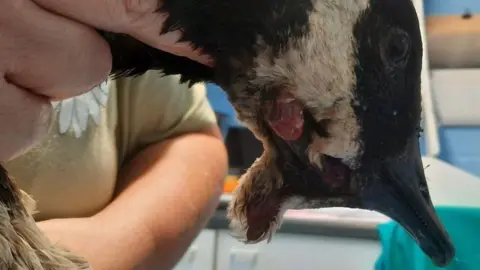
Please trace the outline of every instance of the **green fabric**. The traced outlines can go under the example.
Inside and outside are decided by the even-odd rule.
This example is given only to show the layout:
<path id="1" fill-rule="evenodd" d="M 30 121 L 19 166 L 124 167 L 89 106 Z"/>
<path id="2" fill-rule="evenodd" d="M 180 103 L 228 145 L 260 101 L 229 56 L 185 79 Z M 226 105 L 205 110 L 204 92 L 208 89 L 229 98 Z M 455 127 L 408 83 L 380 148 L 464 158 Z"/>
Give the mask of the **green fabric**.
<path id="1" fill-rule="evenodd" d="M 375 266 L 375 270 L 459 270 L 480 270 L 480 208 L 437 207 L 436 209 L 439 216 L 451 237 L 456 249 L 456 258 L 446 267 L 436 267 L 413 240 L 404 229 L 395 222 L 391 222 L 378 226 L 378 231 L 380 236 L 382 248 L 382 253 L 378 259 Z"/>

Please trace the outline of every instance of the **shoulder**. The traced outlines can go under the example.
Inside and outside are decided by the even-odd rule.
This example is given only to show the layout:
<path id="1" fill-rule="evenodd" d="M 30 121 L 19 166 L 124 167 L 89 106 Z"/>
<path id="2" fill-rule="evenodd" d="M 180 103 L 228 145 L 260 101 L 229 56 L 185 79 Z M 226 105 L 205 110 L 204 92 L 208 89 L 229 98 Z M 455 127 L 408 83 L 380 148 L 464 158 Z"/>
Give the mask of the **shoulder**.
<path id="1" fill-rule="evenodd" d="M 181 83 L 180 76 L 174 75 L 165 76 L 157 71 L 147 71 L 144 75 L 136 77 L 121 78 L 114 80 L 113 87 L 115 87 L 119 95 L 138 96 L 147 96 L 151 97 L 156 96 L 166 96 L 183 95 L 182 90 L 188 90 L 192 88 L 198 88 L 198 86 L 204 84 L 197 84 L 191 88 L 187 83 Z"/>
<path id="2" fill-rule="evenodd" d="M 180 76 L 164 76 L 156 71 L 150 71 L 141 76 L 130 78 L 123 78 L 112 81 L 112 85 L 117 95 L 117 106 L 119 127 L 116 133 L 126 155 L 148 144 L 154 143 L 183 133 L 199 131 L 206 127 L 216 124 L 216 116 L 207 98 L 205 85 L 202 83 L 196 84 L 191 87 L 186 83 L 181 83 Z"/>
<path id="3" fill-rule="evenodd" d="M 117 79 L 112 81 L 111 87 L 115 88 L 114 90 L 117 96 L 117 103 L 119 114 L 139 114 L 143 117 L 147 117 L 160 118 L 164 120 L 168 120 L 168 118 L 176 118 L 192 110 L 197 110 L 201 105 L 205 113 L 210 113 L 211 107 L 203 104 L 208 103 L 205 84 L 201 83 L 196 84 L 190 87 L 187 83 L 181 83 L 180 76 L 173 75 L 165 76 L 157 71 L 150 71 L 141 76 Z"/>

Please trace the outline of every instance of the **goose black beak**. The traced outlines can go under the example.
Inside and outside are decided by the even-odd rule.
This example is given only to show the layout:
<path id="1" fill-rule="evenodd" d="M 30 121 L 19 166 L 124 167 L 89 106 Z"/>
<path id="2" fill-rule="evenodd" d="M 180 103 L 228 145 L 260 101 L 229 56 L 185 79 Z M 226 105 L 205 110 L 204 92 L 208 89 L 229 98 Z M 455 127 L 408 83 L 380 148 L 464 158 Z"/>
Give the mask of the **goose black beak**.
<path id="1" fill-rule="evenodd" d="M 374 163 L 368 170 L 362 173 L 366 184 L 361 196 L 366 208 L 380 212 L 388 216 L 400 224 L 413 238 L 418 244 L 427 256 L 431 258 L 432 262 L 441 267 L 448 265 L 452 260 L 455 255 L 455 249 L 451 240 L 444 227 L 437 216 L 430 197 L 422 163 L 418 140 L 412 140 L 403 156 L 397 158 L 382 160 Z"/>

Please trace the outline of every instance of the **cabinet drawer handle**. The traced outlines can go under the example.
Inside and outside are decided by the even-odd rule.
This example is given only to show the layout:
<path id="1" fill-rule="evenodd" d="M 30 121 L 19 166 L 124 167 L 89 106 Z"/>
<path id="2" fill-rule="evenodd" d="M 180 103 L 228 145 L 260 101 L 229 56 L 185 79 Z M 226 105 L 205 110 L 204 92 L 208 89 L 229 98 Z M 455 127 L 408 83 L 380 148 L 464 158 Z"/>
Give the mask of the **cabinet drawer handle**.
<path id="1" fill-rule="evenodd" d="M 253 270 L 257 261 L 257 256 L 258 252 L 255 250 L 247 250 L 233 249 L 230 253 L 230 263 L 229 270 Z"/>

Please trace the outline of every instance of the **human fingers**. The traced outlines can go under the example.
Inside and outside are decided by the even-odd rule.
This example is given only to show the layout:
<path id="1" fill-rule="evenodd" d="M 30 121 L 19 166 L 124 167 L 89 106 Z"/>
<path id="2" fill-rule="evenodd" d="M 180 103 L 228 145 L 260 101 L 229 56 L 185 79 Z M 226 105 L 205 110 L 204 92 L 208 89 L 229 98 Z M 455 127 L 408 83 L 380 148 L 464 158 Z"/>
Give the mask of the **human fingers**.
<path id="1" fill-rule="evenodd" d="M 20 88 L 0 78 L 0 123 L 2 127 L 0 134 L 0 161 L 6 161 L 12 159 L 26 151 L 47 134 L 49 129 L 52 117 L 52 107 L 49 101 L 45 98 L 34 94 L 30 91 Z"/>
<path id="2" fill-rule="evenodd" d="M 84 25 L 52 13 L 46 10 L 29 0 L 16 0 L 14 1 L 0 1 L 0 34 L 2 38 L 0 42 L 0 75 L 4 76 L 8 82 L 21 88 L 30 90 L 42 95 L 54 98 L 64 98 L 76 95 L 82 92 L 90 90 L 93 86 L 102 82 L 108 75 L 111 65 L 111 57 L 108 45 L 94 30 Z"/>
<path id="3" fill-rule="evenodd" d="M 155 48 L 177 55 L 187 57 L 195 61 L 208 65 L 212 65 L 212 60 L 210 56 L 206 55 L 199 49 L 193 49 L 190 43 L 186 42 L 178 42 L 182 34 L 181 31 L 175 31 L 160 35 L 163 26 L 168 14 L 163 14 L 156 11 L 162 6 L 162 0 L 84 0 L 80 1 L 74 0 L 33 0 L 43 7 L 101 30 L 119 33 L 127 34 Z"/>

